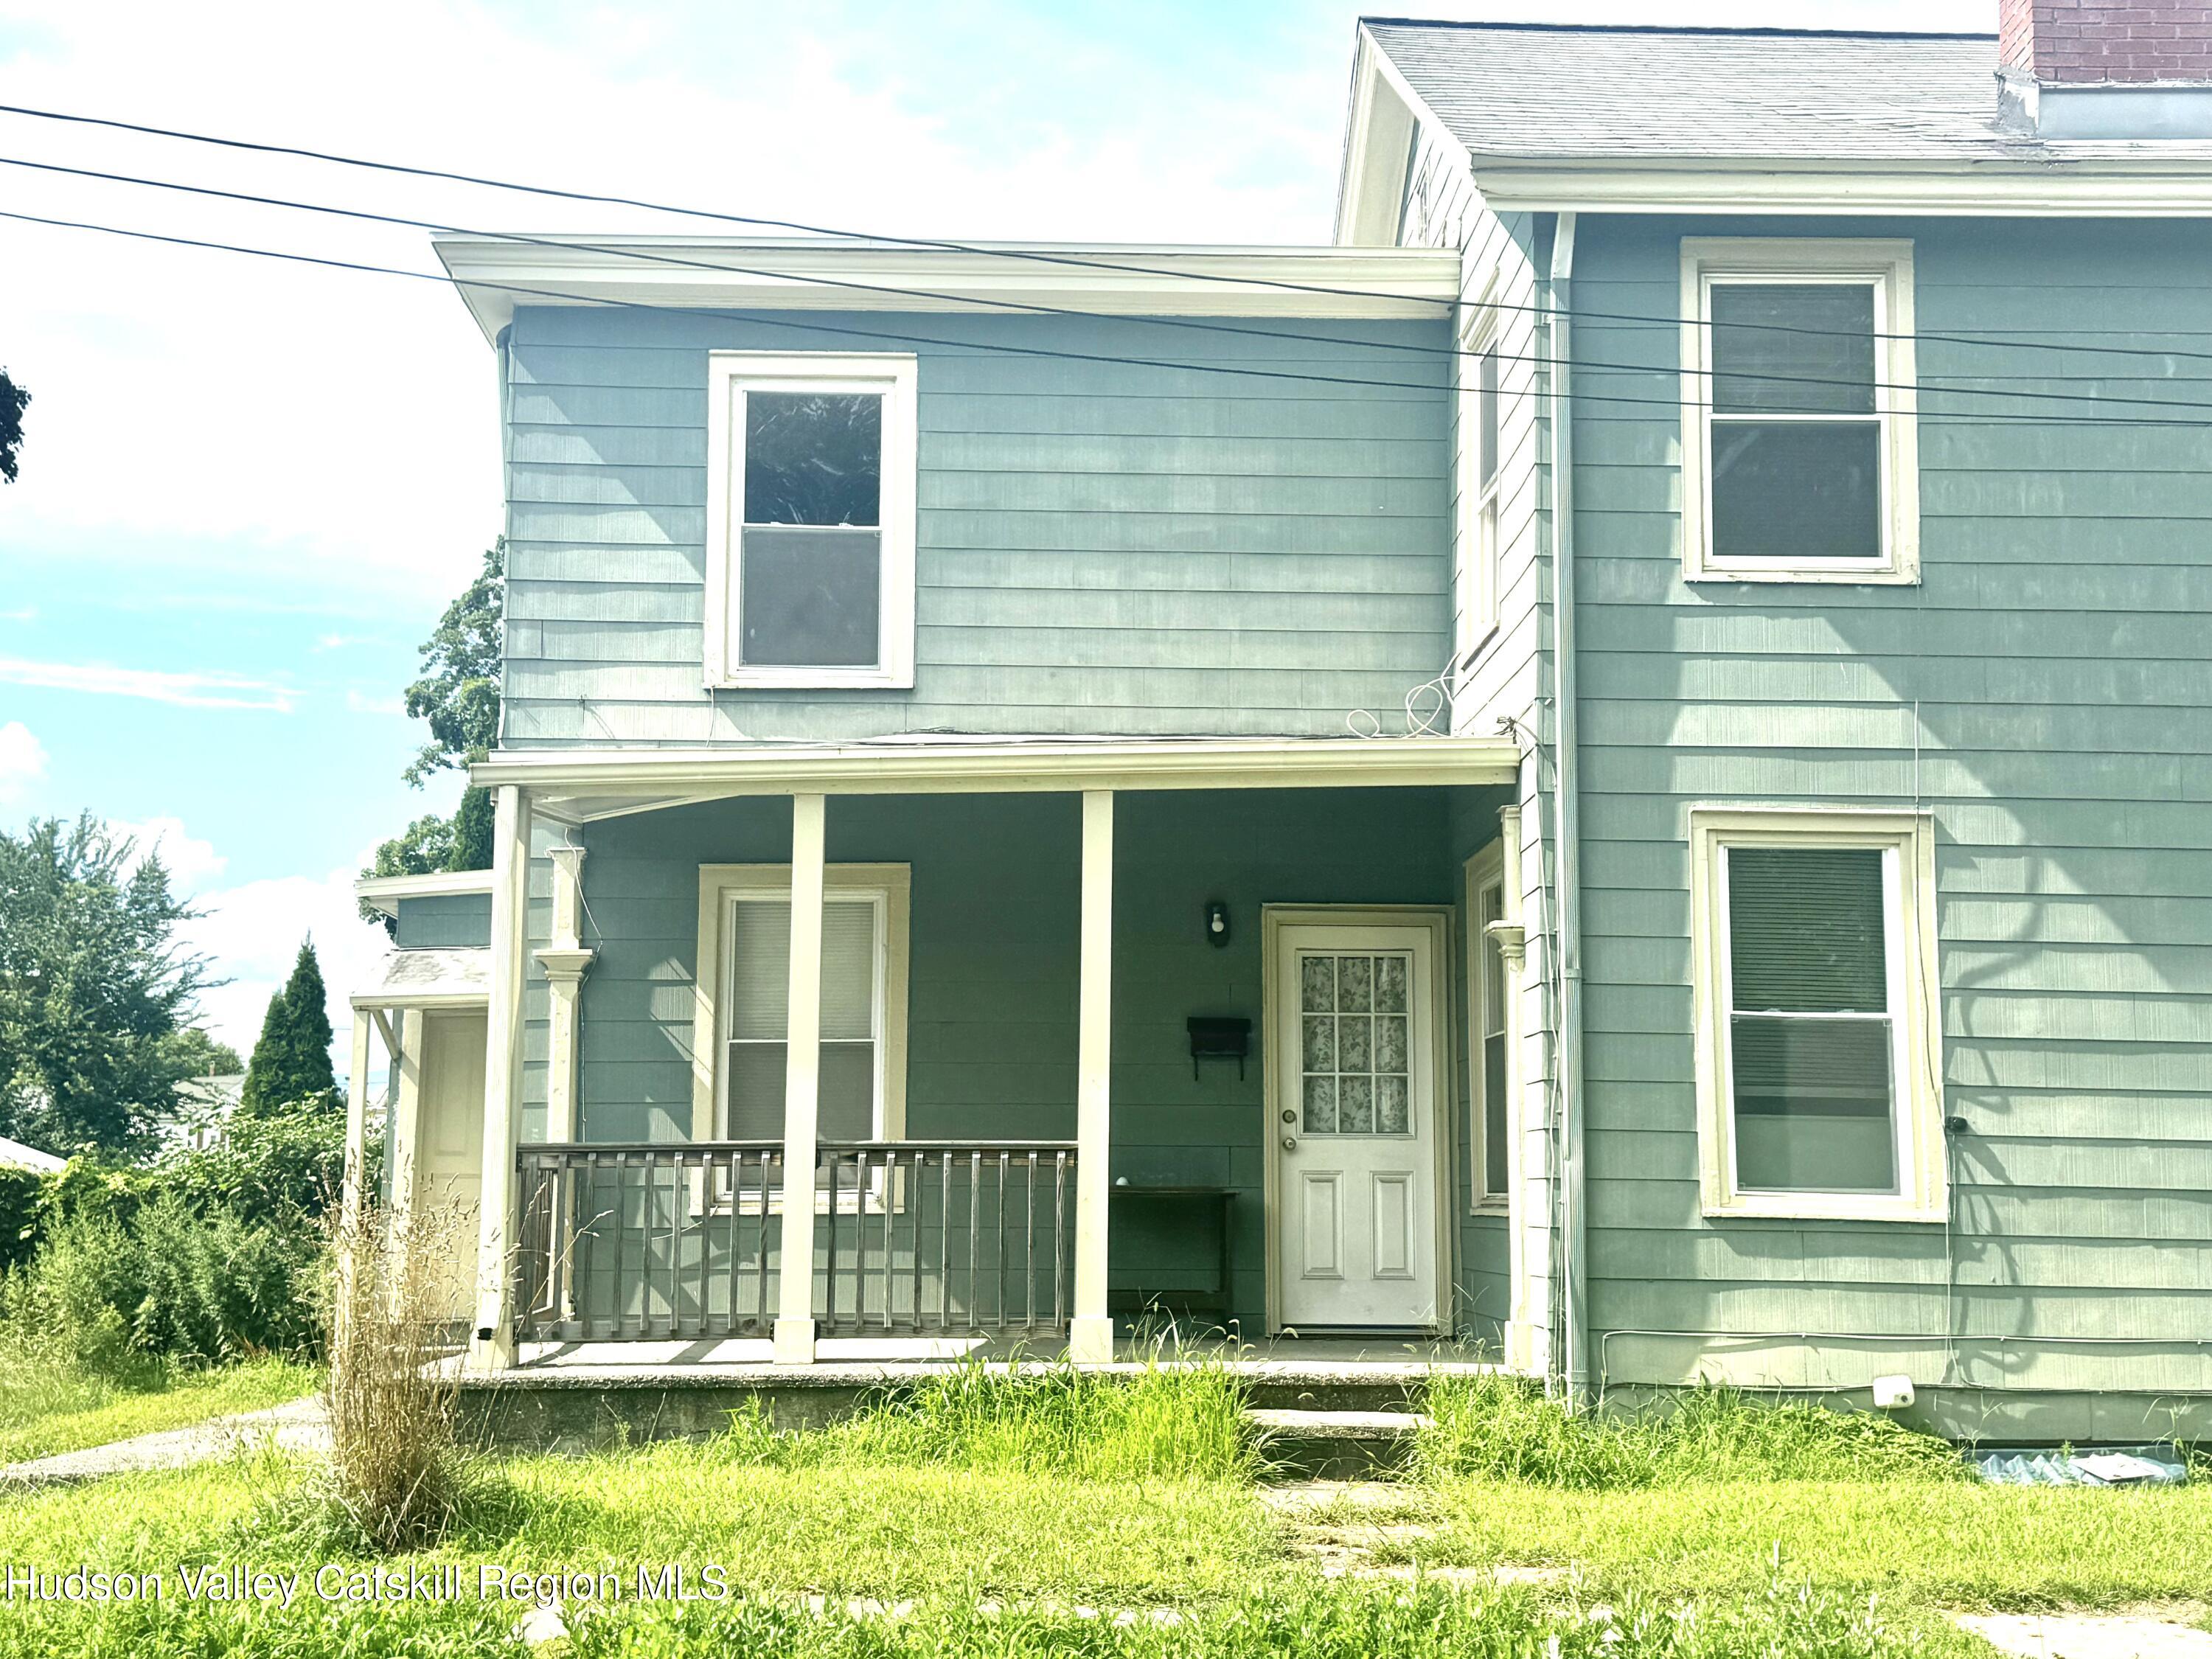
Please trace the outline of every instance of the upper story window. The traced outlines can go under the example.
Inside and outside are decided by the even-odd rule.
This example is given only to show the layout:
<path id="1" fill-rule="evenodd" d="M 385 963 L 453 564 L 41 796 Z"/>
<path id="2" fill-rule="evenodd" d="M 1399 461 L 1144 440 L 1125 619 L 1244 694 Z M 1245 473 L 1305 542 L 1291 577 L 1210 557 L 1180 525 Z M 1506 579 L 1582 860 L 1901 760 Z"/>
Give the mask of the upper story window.
<path id="1" fill-rule="evenodd" d="M 1707 1214 L 1941 1220 L 1945 1188 L 1931 829 L 1921 814 L 1701 810 L 1692 813 L 1694 996 L 1698 1022 L 1697 1066 L 1705 1206 Z"/>
<path id="2" fill-rule="evenodd" d="M 1684 239 L 1682 243 L 1684 573 L 1688 579 L 1905 583 L 1917 579 L 1917 482 L 1911 243 L 1887 240 Z"/>
<path id="3" fill-rule="evenodd" d="M 706 678 L 710 685 L 772 688 L 907 687 L 913 682 L 916 359 L 900 354 L 711 354 Z"/>
<path id="4" fill-rule="evenodd" d="M 1463 667 L 1494 631 L 1498 619 L 1499 570 L 1500 422 L 1500 362 L 1490 313 L 1478 307 L 1477 319 L 1462 336 L 1458 447 L 1461 470 L 1458 566 L 1455 583 L 1455 662 Z"/>

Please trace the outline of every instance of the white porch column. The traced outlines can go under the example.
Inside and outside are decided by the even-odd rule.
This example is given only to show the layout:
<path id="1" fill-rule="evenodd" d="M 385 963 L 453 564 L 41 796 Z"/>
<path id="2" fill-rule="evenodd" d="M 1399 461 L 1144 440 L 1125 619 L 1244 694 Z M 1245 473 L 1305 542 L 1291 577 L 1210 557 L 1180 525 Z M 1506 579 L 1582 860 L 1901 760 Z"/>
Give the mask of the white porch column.
<path id="1" fill-rule="evenodd" d="M 580 982 L 595 954 L 580 942 L 580 871 L 586 850 L 583 847 L 564 844 L 549 849 L 552 867 L 552 913 L 550 945 L 534 953 L 550 985 L 546 1140 L 558 1143 L 575 1139 L 579 1118 L 577 1078 L 579 1024 L 578 1008 Z"/>
<path id="2" fill-rule="evenodd" d="M 512 1263 L 520 1109 L 522 1003 L 526 925 L 530 812 L 520 786 L 503 785 L 496 792 L 489 938 L 490 950 L 479 1244 L 477 1275 L 476 1328 L 467 1359 L 471 1370 L 489 1370 L 512 1364 L 514 1358 Z"/>
<path id="3" fill-rule="evenodd" d="M 793 796 L 790 931 L 781 1226 L 778 1311 L 774 1328 L 774 1359 L 782 1364 L 810 1364 L 815 1358 L 812 1306 L 817 1132 L 821 963 L 824 876 L 824 797 L 817 793 Z"/>
<path id="4" fill-rule="evenodd" d="M 1078 1079 L 1078 1138 L 1073 1317 L 1069 1338 L 1069 1357 L 1077 1363 L 1104 1363 L 1113 1358 L 1113 1323 L 1107 1304 L 1109 1180 L 1114 794 L 1100 789 L 1083 794 Z"/>

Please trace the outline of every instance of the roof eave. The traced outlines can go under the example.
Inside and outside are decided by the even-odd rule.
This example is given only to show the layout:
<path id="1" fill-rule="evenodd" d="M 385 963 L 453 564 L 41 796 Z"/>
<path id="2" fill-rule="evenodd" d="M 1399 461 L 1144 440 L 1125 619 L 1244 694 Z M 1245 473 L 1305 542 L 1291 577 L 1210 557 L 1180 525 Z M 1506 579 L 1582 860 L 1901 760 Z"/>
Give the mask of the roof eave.
<path id="1" fill-rule="evenodd" d="M 801 240 L 438 236 L 433 246 L 489 340 L 495 339 L 518 305 L 605 305 L 763 312 L 822 310 L 1018 315 L 1063 310 L 1099 314 L 1431 319 L 1457 295 L 1456 257 L 1449 252 L 1390 247 L 1281 246 L 981 242 L 946 248 Z"/>
<path id="2" fill-rule="evenodd" d="M 1475 181 L 1486 205 L 1495 211 L 1635 213 L 2135 217 L 2212 217 L 2212 155 L 2166 158 L 2139 155 L 2132 146 L 2128 155 L 2078 159 L 2043 156 L 1866 162 L 1838 158 L 1686 157 L 1627 160 L 1579 157 L 1504 156 L 1470 152 Z"/>

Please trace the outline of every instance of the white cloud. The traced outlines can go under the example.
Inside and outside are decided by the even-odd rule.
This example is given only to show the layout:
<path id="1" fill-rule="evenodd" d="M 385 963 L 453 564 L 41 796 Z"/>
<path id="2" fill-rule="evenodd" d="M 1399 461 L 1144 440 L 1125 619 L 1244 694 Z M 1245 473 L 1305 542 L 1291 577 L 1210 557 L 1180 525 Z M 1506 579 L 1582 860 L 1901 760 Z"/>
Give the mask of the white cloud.
<path id="1" fill-rule="evenodd" d="M 404 701 L 401 696 L 375 696 L 349 689 L 345 695 L 345 706 L 349 712 L 379 714 L 399 714 L 404 713 Z"/>
<path id="2" fill-rule="evenodd" d="M 11 804 L 25 797 L 32 786 L 45 779 L 49 757 L 40 739 L 20 721 L 10 721 L 0 726 L 0 804 Z"/>
<path id="3" fill-rule="evenodd" d="M 179 672 L 128 668 L 104 664 L 69 664 L 0 658 L 0 682 L 94 694 L 126 696 L 189 708 L 246 709 L 290 713 L 298 693 L 282 684 L 223 673 Z"/>
<path id="4" fill-rule="evenodd" d="M 199 1022 L 246 1055 L 258 1036 L 270 1000 L 289 977 L 301 939 L 312 936 L 328 993 L 328 1008 L 341 1068 L 350 1032 L 350 994 L 374 979 L 389 943 L 381 930 L 359 920 L 352 890 L 355 871 L 341 868 L 319 878 L 287 876 L 204 893 L 196 901 L 204 915 L 182 930 L 187 947 L 210 957 L 212 974 L 230 982 L 201 994 Z"/>
<path id="5" fill-rule="evenodd" d="M 180 818 L 166 816 L 139 821 L 108 819 L 106 827 L 112 835 L 134 842 L 133 866 L 157 854 L 170 876 L 173 891 L 192 892 L 222 872 L 228 861 L 209 841 L 190 836 Z"/>
<path id="6" fill-rule="evenodd" d="M 35 620 L 38 614 L 36 608 L 27 606 L 0 611 L 0 621 L 27 623 Z"/>

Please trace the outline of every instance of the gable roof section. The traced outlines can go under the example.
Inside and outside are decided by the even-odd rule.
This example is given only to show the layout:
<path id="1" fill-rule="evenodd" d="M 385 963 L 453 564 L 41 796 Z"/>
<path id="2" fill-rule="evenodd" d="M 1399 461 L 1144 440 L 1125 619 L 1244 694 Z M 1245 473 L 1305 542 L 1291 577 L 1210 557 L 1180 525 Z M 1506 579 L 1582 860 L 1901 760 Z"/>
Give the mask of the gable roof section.
<path id="1" fill-rule="evenodd" d="M 1367 28 L 1431 112 L 1476 155 L 1534 157 L 1803 157 L 1878 161 L 1942 160 L 2043 147 L 1996 132 L 1996 36 L 1442 23 L 1370 20 Z"/>
<path id="2" fill-rule="evenodd" d="M 2203 214 L 2212 210 L 2212 143 L 2193 140 L 2056 140 L 1998 126 L 1997 40 L 1981 34 L 1517 24 L 1369 18 L 1360 23 L 1361 66 L 1467 148 L 1481 192 L 1494 208 L 1905 212 Z M 1347 188 L 1359 169 L 1384 160 L 1347 155 Z M 1850 183 L 1808 185 L 1814 174 Z M 1369 92 L 1355 82 L 1355 112 Z"/>

